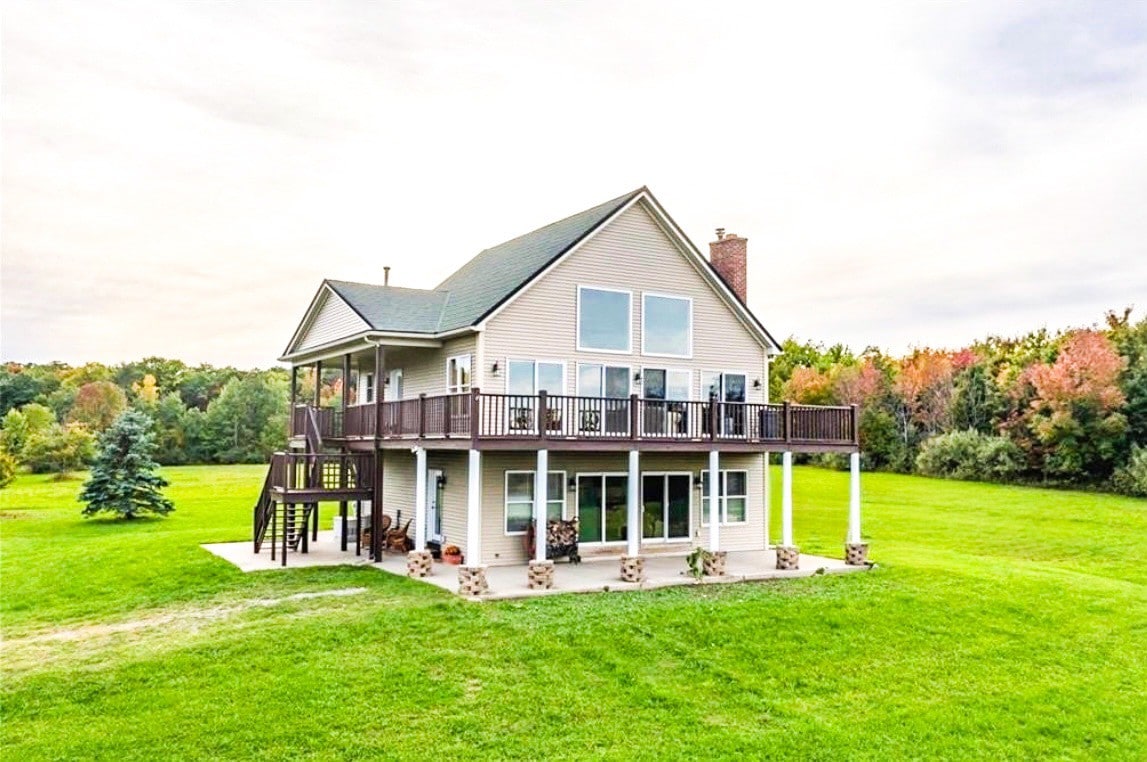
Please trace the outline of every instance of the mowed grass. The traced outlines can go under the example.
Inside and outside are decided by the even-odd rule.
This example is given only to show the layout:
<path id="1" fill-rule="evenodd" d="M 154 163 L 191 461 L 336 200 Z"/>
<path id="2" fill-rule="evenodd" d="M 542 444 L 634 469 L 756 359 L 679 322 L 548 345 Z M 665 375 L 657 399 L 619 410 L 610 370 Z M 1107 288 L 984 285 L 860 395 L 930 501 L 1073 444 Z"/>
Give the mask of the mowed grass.
<path id="1" fill-rule="evenodd" d="M 849 759 L 1064 758 L 1144 759 L 1147 737 L 1147 501 L 876 474 L 864 477 L 865 533 L 879 567 L 868 573 L 779 582 L 469 605 L 435 588 L 368 569 L 334 568 L 243 574 L 199 548 L 203 542 L 247 539 L 251 505 L 264 471 L 256 467 L 168 468 L 177 512 L 167 519 L 126 523 L 82 520 L 74 497 L 80 484 L 24 476 L 1 494 L 3 675 L 1 740 L 7 759 L 34 759 L 733 758 Z M 815 469 L 796 470 L 796 538 L 807 552 L 839 554 L 846 523 L 847 475 Z M 349 590 L 344 597 L 288 598 L 294 594 Z"/>

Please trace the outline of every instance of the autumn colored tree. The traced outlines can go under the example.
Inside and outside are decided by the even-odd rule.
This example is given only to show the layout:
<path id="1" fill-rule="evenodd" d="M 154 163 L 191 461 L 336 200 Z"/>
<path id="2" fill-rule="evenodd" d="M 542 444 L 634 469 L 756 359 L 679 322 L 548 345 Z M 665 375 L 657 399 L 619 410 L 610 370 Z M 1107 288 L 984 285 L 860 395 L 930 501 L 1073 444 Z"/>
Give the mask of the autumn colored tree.
<path id="1" fill-rule="evenodd" d="M 1107 336 L 1095 330 L 1080 330 L 1067 335 L 1054 362 L 1031 365 L 1023 374 L 1034 392 L 1027 421 L 1028 428 L 1043 448 L 1043 470 L 1048 477 L 1073 480 L 1106 478 L 1110 475 L 1125 444 L 1126 419 L 1120 409 L 1126 400 L 1117 382 L 1127 362 L 1116 351 Z"/>
<path id="2" fill-rule="evenodd" d="M 948 353 L 930 349 L 916 349 L 899 363 L 893 387 L 902 407 L 900 412 L 902 435 L 906 444 L 911 445 L 914 434 L 930 435 L 947 429 L 951 418 L 951 404 L 954 392 L 952 359 Z"/>
<path id="3" fill-rule="evenodd" d="M 818 405 L 827 405 L 836 403 L 833 396 L 833 381 L 829 374 L 807 366 L 799 366 L 792 369 L 790 377 L 784 384 L 782 388 L 782 400 L 803 404 Z"/>
<path id="4" fill-rule="evenodd" d="M 127 400 L 125 392 L 110 381 L 95 381 L 83 384 L 78 390 L 73 404 L 67 416 L 69 421 L 83 424 L 92 431 L 98 432 L 107 428 L 127 407 Z"/>

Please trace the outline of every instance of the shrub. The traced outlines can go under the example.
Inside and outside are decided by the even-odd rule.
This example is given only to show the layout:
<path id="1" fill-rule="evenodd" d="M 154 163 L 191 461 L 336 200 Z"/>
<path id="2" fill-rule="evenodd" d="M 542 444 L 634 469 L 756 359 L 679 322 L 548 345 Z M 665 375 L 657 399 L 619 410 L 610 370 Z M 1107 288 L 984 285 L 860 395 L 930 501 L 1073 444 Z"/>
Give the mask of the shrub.
<path id="1" fill-rule="evenodd" d="M 54 424 L 48 430 L 30 436 L 24 447 L 23 456 L 26 463 L 34 473 L 56 473 L 61 479 L 70 471 L 77 470 L 85 466 L 93 458 L 95 438 L 84 426 L 77 424 L 69 424 L 65 426 Z"/>
<path id="2" fill-rule="evenodd" d="M 1133 444 L 1129 459 L 1126 464 L 1117 469 L 1112 480 L 1114 486 L 1118 491 L 1137 496 L 1147 496 L 1147 447 L 1141 447 Z"/>
<path id="3" fill-rule="evenodd" d="M 4 449 L 0 447 L 0 489 L 4 488 L 14 480 L 17 472 L 17 459 Z"/>
<path id="4" fill-rule="evenodd" d="M 1008 438 L 982 434 L 973 430 L 968 430 L 939 435 L 925 441 L 916 460 L 916 468 L 922 474 L 949 478 L 984 481 L 1003 481 L 1014 477 L 1024 468 L 1023 452 Z"/>

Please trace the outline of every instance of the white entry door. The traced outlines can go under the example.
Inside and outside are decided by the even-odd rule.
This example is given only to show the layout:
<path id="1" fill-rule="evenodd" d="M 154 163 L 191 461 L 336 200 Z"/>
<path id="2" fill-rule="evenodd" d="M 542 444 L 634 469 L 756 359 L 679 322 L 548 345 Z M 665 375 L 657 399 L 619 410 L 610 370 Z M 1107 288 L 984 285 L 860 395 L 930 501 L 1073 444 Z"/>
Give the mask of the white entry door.
<path id="1" fill-rule="evenodd" d="M 428 469 L 426 484 L 426 502 L 427 508 L 426 519 L 427 523 L 426 530 L 426 535 L 429 541 L 438 542 L 443 542 L 442 529 L 442 500 L 444 489 L 442 483 L 443 471 L 439 469 Z"/>

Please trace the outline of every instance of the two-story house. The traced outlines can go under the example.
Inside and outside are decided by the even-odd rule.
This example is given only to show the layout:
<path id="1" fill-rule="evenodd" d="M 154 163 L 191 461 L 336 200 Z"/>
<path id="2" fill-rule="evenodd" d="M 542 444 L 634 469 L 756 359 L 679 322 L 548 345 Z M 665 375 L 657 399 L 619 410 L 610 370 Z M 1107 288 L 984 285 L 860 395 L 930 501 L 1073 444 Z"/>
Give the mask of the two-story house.
<path id="1" fill-rule="evenodd" d="M 432 290 L 376 285 L 324 280 L 280 359 L 292 365 L 292 452 L 276 455 L 255 515 L 256 550 L 271 531 L 285 553 L 316 527 L 320 501 L 339 502 L 343 550 L 369 530 L 371 557 L 384 554 L 384 528 L 412 522 L 411 574 L 425 574 L 430 565 L 427 545 L 456 545 L 464 551 L 459 576 L 462 592 L 483 592 L 487 565 L 530 565 L 530 582 L 549 585 L 554 570 L 545 557 L 546 523 L 532 518 L 575 519 L 582 556 L 616 555 L 622 579 L 640 580 L 644 555 L 704 546 L 718 561 L 726 551 L 769 547 L 768 452 L 783 452 L 782 538 L 776 554 L 779 569 L 800 563 L 792 538 L 791 455 L 795 452 L 853 452 L 853 502 L 848 539 L 852 561 L 864 560 L 859 534 L 856 409 L 772 404 L 768 398 L 769 359 L 780 351 L 778 343 L 746 305 L 747 240 L 719 230 L 705 258 L 646 188 L 641 188 L 481 252 Z M 320 388 L 341 390 L 333 406 L 323 407 Z M 309 400 L 299 400 L 300 380 L 315 390 Z M 535 531 L 533 559 L 523 535 Z"/>

